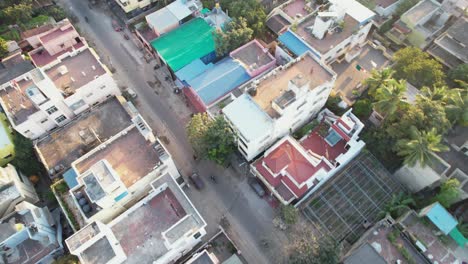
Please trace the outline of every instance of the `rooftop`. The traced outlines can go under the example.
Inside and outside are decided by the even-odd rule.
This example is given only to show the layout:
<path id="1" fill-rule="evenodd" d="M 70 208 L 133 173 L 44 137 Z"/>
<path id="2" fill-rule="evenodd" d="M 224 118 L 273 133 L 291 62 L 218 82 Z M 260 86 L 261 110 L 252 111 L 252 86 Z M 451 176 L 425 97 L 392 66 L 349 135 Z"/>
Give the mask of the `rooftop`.
<path id="1" fill-rule="evenodd" d="M 202 57 L 214 51 L 215 47 L 212 33 L 213 28 L 209 26 L 207 22 L 201 18 L 195 18 L 172 31 L 151 42 L 152 46 L 171 68 L 173 71 L 177 71 L 194 60 Z"/>
<path id="2" fill-rule="evenodd" d="M 105 70 L 92 52 L 88 48 L 74 56 L 65 58 L 58 64 L 46 71 L 46 73 L 54 83 L 59 90 L 60 88 L 66 97 L 76 92 L 76 90 L 92 81 L 102 75 L 106 74 Z"/>
<path id="3" fill-rule="evenodd" d="M 271 29 L 274 33 L 278 34 L 282 32 L 282 30 L 290 25 L 290 22 L 282 16 L 280 14 L 276 14 L 268 19 L 266 22 L 266 26 Z"/>
<path id="4" fill-rule="evenodd" d="M 180 21 L 192 14 L 192 12 L 186 4 L 184 4 L 182 0 L 176 0 L 170 4 L 146 16 L 146 19 L 149 25 L 155 30 L 160 33 L 164 33 L 170 30 L 174 25 L 178 25 Z"/>
<path id="5" fill-rule="evenodd" d="M 71 251 L 79 253 L 85 264 L 94 262 L 97 256 L 102 264 L 123 252 L 126 257 L 125 263 L 150 263 L 165 255 L 170 250 L 169 246 L 177 248 L 174 244 L 177 240 L 186 236 L 190 236 L 197 232 L 206 225 L 204 221 L 193 206 L 170 174 L 165 174 L 152 183 L 153 192 L 106 225 L 105 229 L 88 227 L 97 225 L 92 223 L 75 234 L 66 241 Z M 90 245 L 84 245 L 83 241 L 96 237 L 101 237 Z"/>
<path id="6" fill-rule="evenodd" d="M 322 54 L 324 54 L 337 45 L 355 33 L 360 26 L 359 22 L 350 15 L 346 14 L 343 19 L 344 27 L 341 32 L 326 33 L 323 39 L 319 39 L 314 36 L 311 29 L 314 25 L 316 17 L 313 15 L 301 22 L 297 27 L 296 34 L 312 47 L 318 51 Z"/>
<path id="7" fill-rule="evenodd" d="M 400 0 L 375 0 L 375 4 L 378 6 L 380 6 L 384 8 L 386 8 L 395 3 L 399 1 Z"/>
<path id="8" fill-rule="evenodd" d="M 249 141 L 257 139 L 262 138 L 269 135 L 273 126 L 273 120 L 254 102 L 250 96 L 246 94 L 242 94 L 232 102 L 222 109 L 223 112 L 226 117 L 236 128 L 240 133 L 245 140 Z"/>
<path id="9" fill-rule="evenodd" d="M 370 244 L 366 243 L 365 243 L 356 250 L 349 256 L 344 259 L 343 263 L 346 264 L 387 264 L 387 263 L 379 254 Z"/>
<path id="10" fill-rule="evenodd" d="M 103 142 L 115 135 L 132 124 L 130 116 L 117 98 L 111 98 L 89 112 L 83 113 L 76 119 L 71 122 L 64 127 L 39 140 L 36 145 L 36 149 L 41 157 L 43 163 L 48 170 L 58 167 L 69 168 L 72 162 L 76 160 L 96 146 L 101 142 Z"/>
<path id="11" fill-rule="evenodd" d="M 299 19 L 309 14 L 309 10 L 307 4 L 305 0 L 295 0 L 288 3 L 280 9 L 285 13 L 292 19 Z"/>
<path id="12" fill-rule="evenodd" d="M 436 43 L 444 48 L 461 60 L 466 63 L 468 62 L 468 55 L 466 51 L 466 47 L 468 46 L 468 31 L 466 30 L 468 27 L 468 18 L 461 17 L 451 26 L 449 28 L 440 38 L 436 40 Z"/>
<path id="13" fill-rule="evenodd" d="M 96 164 L 103 160 L 107 161 L 111 167 L 117 174 L 127 188 L 131 186 L 139 180 L 149 174 L 160 163 L 159 156 L 153 144 L 147 141 L 141 134 L 135 126 L 127 132 L 109 142 L 110 141 L 105 142 L 105 147 L 96 149 L 91 153 L 79 160 L 75 165 L 78 174 L 83 174 Z M 131 150 L 129 150 L 129 146 L 131 146 Z"/>
<path id="14" fill-rule="evenodd" d="M 20 76 L 30 71 L 35 68 L 34 67 L 30 61 L 24 60 L 21 55 L 18 55 L 13 58 L 9 59 L 5 59 L 0 62 L 0 85 L 4 84 L 19 76 Z"/>
<path id="15" fill-rule="evenodd" d="M 41 47 L 35 50 L 30 53 L 29 54 L 34 64 L 40 67 L 44 66 L 54 61 L 60 56 L 69 52 L 71 52 L 74 50 L 79 49 L 85 46 L 85 43 L 81 42 L 81 39 L 78 43 L 53 55 L 49 54 L 46 50 Z"/>
<path id="16" fill-rule="evenodd" d="M 17 82 L 11 82 L 10 86 L 0 91 L 0 96 L 2 100 L 7 111 L 12 118 L 13 121 L 17 126 L 27 120 L 29 116 L 35 113 L 40 110 L 36 106 L 31 99 L 32 96 L 41 96 L 41 100 L 47 100 L 35 83 L 44 79 L 43 73 L 38 69 L 34 69 L 30 71 L 31 80 L 23 79 Z"/>
<path id="17" fill-rule="evenodd" d="M 47 24 L 37 27 L 24 31 L 21 32 L 21 38 L 24 39 L 41 34 L 42 34 L 54 28 L 54 25 L 52 24 Z"/>
<path id="18" fill-rule="evenodd" d="M 259 74 L 258 71 L 263 69 L 266 67 L 272 67 L 275 65 L 276 59 L 269 53 L 268 48 L 263 47 L 257 40 L 252 40 L 252 41 L 231 52 L 230 55 L 233 59 L 239 62 L 247 71 L 252 77 Z"/>
<path id="19" fill-rule="evenodd" d="M 256 93 L 253 99 L 260 107 L 272 117 L 276 117 L 276 112 L 272 107 L 272 101 L 288 90 L 289 84 L 291 82 L 299 84 L 304 84 L 308 83 L 309 89 L 313 89 L 327 82 L 332 80 L 333 76 L 329 71 L 313 59 L 311 55 L 306 54 L 296 62 L 294 62 L 282 70 L 272 70 L 278 72 L 272 73 L 262 78 L 256 88 Z"/>
<path id="20" fill-rule="evenodd" d="M 419 24 L 419 21 L 423 18 L 435 11 L 441 6 L 435 2 L 431 0 L 425 0 L 420 2 L 414 6 L 404 14 L 401 16 L 404 17 L 409 22 L 413 25 Z"/>

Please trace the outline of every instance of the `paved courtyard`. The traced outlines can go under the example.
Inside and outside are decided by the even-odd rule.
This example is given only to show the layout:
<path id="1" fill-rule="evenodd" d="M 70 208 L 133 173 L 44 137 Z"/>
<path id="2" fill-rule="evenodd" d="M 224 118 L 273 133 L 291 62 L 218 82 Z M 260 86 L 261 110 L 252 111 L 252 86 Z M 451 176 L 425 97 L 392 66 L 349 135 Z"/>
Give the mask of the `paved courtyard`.
<path id="1" fill-rule="evenodd" d="M 362 49 L 360 55 L 349 63 L 343 61 L 340 63 L 336 62 L 331 65 L 332 69 L 336 72 L 338 76 L 334 88 L 334 92 L 340 94 L 345 101 L 350 105 L 354 104 L 355 98 L 352 91 L 364 80 L 369 77 L 372 69 L 380 69 L 389 65 L 389 59 L 385 56 L 381 50 L 375 48 L 369 44 L 366 44 Z M 359 91 L 363 93 L 365 87 L 361 86 Z M 357 68 L 358 64 L 361 68 L 359 71 Z"/>

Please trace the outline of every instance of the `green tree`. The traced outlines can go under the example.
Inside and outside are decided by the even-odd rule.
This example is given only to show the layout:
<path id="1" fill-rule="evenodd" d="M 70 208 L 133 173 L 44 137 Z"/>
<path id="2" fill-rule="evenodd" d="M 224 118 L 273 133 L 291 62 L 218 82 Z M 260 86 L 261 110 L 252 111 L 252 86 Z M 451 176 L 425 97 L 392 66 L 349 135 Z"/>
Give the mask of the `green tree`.
<path id="1" fill-rule="evenodd" d="M 443 106 L 446 114 L 446 118 L 450 121 L 451 125 L 456 124 L 464 125 L 464 126 L 468 125 L 468 93 L 466 88 L 453 88 L 451 89 L 446 86 L 440 86 L 431 88 L 425 87 L 421 88 L 422 96 L 434 102 Z M 434 123 L 438 123 L 440 120 L 434 120 Z M 463 81 L 459 81 L 460 84 L 464 85 Z M 438 113 L 437 116 L 441 116 Z"/>
<path id="2" fill-rule="evenodd" d="M 405 104 L 404 99 L 405 101 L 406 90 L 407 88 L 405 80 L 398 81 L 394 80 L 390 80 L 388 84 L 377 89 L 375 99 L 376 97 L 376 101 L 374 104 L 375 109 L 380 113 L 387 116 L 391 116 L 397 111 Z"/>
<path id="3" fill-rule="evenodd" d="M 211 120 L 207 113 L 200 113 L 194 115 L 189 122 L 187 129 L 187 133 L 189 141 L 192 145 L 196 153 L 200 155 L 204 154 L 206 146 L 205 147 L 204 137 L 208 129 L 208 128 L 212 121 Z"/>
<path id="4" fill-rule="evenodd" d="M 433 202 L 439 202 L 443 207 L 447 208 L 451 206 L 458 199 L 460 195 L 460 182 L 455 178 L 451 178 L 446 181 L 442 184 L 438 193 L 435 197 L 434 196 Z"/>
<path id="5" fill-rule="evenodd" d="M 53 264 L 78 264 L 80 263 L 79 258 L 73 255 L 65 255 L 60 257 L 53 262 Z"/>
<path id="6" fill-rule="evenodd" d="M 29 21 L 32 17 L 33 10 L 32 9 L 32 5 L 30 4 L 25 4 L 21 3 L 15 5 L 9 6 L 5 8 L 2 10 L 3 18 L 7 20 L 10 23 L 25 23 Z"/>
<path id="7" fill-rule="evenodd" d="M 0 36 L 0 59 L 4 57 L 8 54 L 8 50 L 6 41 L 2 38 Z"/>
<path id="8" fill-rule="evenodd" d="M 312 232 L 305 228 L 298 234 L 294 236 L 294 240 L 289 247 L 290 251 L 288 263 L 293 264 L 334 264 L 339 263 L 340 257 L 340 249 L 339 244 L 334 241 L 329 237 L 325 237 L 317 239 Z"/>
<path id="9" fill-rule="evenodd" d="M 230 156 L 235 150 L 235 143 L 234 136 L 230 127 L 226 120 L 222 117 L 218 115 L 211 123 L 203 138 L 204 143 L 207 148 L 207 159 L 215 162 L 220 165 L 224 165 L 227 161 Z"/>
<path id="10" fill-rule="evenodd" d="M 395 219 L 399 217 L 404 214 L 404 213 L 410 209 L 410 206 L 414 206 L 415 205 L 415 201 L 410 197 L 406 195 L 402 192 L 400 192 L 400 193 L 396 195 L 396 194 L 392 195 L 392 199 L 387 203 L 385 205 L 383 209 L 384 210 L 379 213 L 379 217 L 384 217 L 388 214 Z"/>
<path id="11" fill-rule="evenodd" d="M 223 56 L 233 50 L 237 48 L 251 40 L 253 34 L 253 30 L 248 27 L 246 19 L 242 17 L 238 19 L 234 19 L 225 26 L 225 30 L 217 30 L 213 33 L 214 37 L 216 52 L 217 56 Z"/>
<path id="12" fill-rule="evenodd" d="M 388 83 L 393 79 L 392 77 L 395 72 L 392 68 L 388 68 L 388 67 L 381 70 L 373 69 L 371 72 L 371 76 L 365 80 L 364 79 L 364 84 L 369 86 L 368 87 L 368 93 L 373 97 L 375 97 L 376 90 L 382 86 L 388 85 Z"/>
<path id="13" fill-rule="evenodd" d="M 395 63 L 393 67 L 395 71 L 395 78 L 406 80 L 417 87 L 439 85 L 444 85 L 445 76 L 442 65 L 437 61 L 429 56 L 429 54 L 416 47 L 407 47 L 400 50 L 394 54 L 393 59 Z"/>
<path id="14" fill-rule="evenodd" d="M 368 118 L 372 112 L 372 103 L 367 99 L 361 99 L 357 101 L 356 102 L 353 106 L 353 113 L 357 116 L 363 120 Z"/>
<path id="15" fill-rule="evenodd" d="M 396 147 L 398 151 L 398 155 L 404 157 L 404 163 L 410 166 L 414 166 L 418 163 L 423 167 L 432 163 L 434 158 L 434 152 L 440 152 L 447 151 L 448 147 L 442 144 L 442 136 L 439 134 L 437 134 L 437 130 L 434 128 L 428 131 L 418 131 L 416 127 L 412 126 L 410 130 L 411 130 L 411 139 L 402 139 L 398 140 Z"/>
<path id="16" fill-rule="evenodd" d="M 10 163 L 17 168 L 28 177 L 32 175 L 37 175 L 41 173 L 42 168 L 37 159 L 34 151 L 32 141 L 24 137 L 20 133 L 15 133 L 13 139 L 15 150 L 15 155 L 13 161 Z"/>
<path id="17" fill-rule="evenodd" d="M 213 161 L 220 165 L 225 164 L 230 155 L 234 152 L 235 148 L 234 140 L 234 136 L 228 124 L 225 119 L 219 116 L 214 119 L 210 119 L 206 113 L 201 113 L 193 116 L 187 127 L 187 131 L 188 137 L 197 155 L 201 155 L 203 157 Z"/>
<path id="18" fill-rule="evenodd" d="M 468 82 L 468 65 L 466 62 L 465 64 L 461 64 L 456 67 L 452 69 L 448 72 L 447 76 L 452 86 L 453 87 L 457 85 L 457 82 L 455 81 L 462 81 L 466 83 Z"/>
<path id="19" fill-rule="evenodd" d="M 264 9 L 262 5 L 258 1 L 254 0 L 221 0 L 221 8 L 229 10 L 229 15 L 234 18 L 238 18 L 243 17 L 246 19 L 248 27 L 252 29 L 256 37 L 261 37 L 265 32 L 265 27 L 264 22 L 266 19 L 266 14 Z"/>

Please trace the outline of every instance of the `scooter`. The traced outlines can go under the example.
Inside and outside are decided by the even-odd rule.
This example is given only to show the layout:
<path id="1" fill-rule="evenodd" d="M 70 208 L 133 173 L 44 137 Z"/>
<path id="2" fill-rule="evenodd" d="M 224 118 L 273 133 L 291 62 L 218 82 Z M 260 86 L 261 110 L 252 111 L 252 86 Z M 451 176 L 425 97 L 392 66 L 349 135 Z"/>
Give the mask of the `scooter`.
<path id="1" fill-rule="evenodd" d="M 210 178 L 212 182 L 216 184 L 217 182 L 217 181 L 214 175 L 211 175 Z"/>
<path id="2" fill-rule="evenodd" d="M 89 23 L 89 20 L 87 16 L 84 17 L 84 18 L 87 23 Z"/>

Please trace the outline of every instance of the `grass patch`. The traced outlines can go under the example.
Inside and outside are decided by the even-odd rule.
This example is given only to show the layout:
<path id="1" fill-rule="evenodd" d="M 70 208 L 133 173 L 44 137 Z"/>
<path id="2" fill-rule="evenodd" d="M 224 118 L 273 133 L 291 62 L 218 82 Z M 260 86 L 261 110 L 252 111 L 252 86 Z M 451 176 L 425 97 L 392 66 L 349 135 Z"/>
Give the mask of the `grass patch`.
<path id="1" fill-rule="evenodd" d="M 79 224 L 70 208 L 69 208 L 67 203 L 63 200 L 62 195 L 64 195 L 69 189 L 64 180 L 63 179 L 51 185 L 52 192 L 54 193 L 65 214 L 66 214 L 71 223 L 74 230 L 79 230 L 80 228 Z"/>
<path id="2" fill-rule="evenodd" d="M 10 29 L 10 30 L 0 35 L 0 37 L 6 40 L 10 40 L 19 41 L 21 40 L 20 33 L 18 30 L 14 29 Z"/>
<path id="3" fill-rule="evenodd" d="M 50 17 L 45 15 L 41 15 L 34 17 L 30 20 L 27 22 L 22 24 L 21 27 L 25 30 L 31 29 L 36 27 L 41 26 L 49 22 L 50 21 Z"/>

